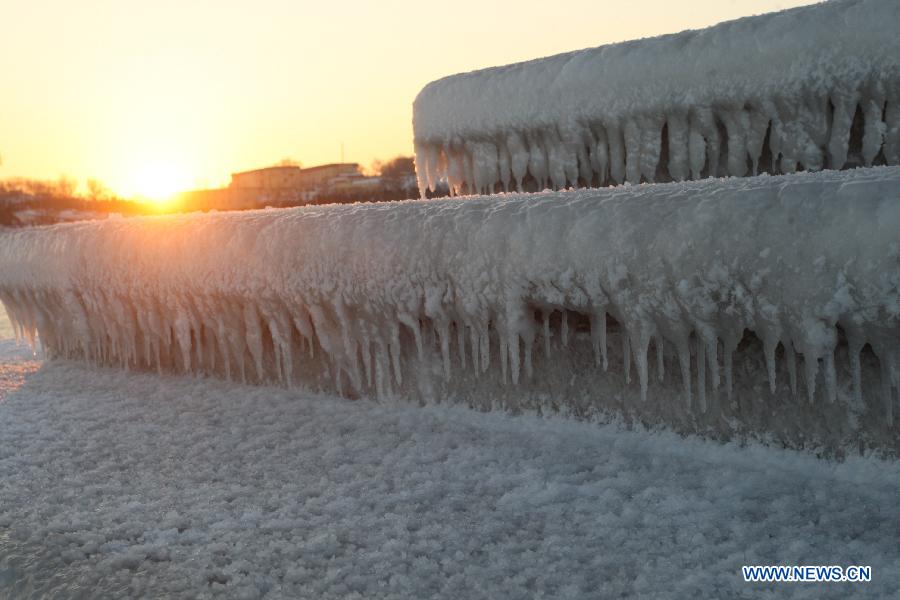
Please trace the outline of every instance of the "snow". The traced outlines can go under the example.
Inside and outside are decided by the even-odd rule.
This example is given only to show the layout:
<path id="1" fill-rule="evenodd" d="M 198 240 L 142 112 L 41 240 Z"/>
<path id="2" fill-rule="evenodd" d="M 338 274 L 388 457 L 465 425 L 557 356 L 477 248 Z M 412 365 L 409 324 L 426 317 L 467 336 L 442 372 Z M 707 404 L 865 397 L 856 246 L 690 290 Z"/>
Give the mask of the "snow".
<path id="1" fill-rule="evenodd" d="M 587 49 L 526 62 L 447 77 L 426 85 L 414 102 L 414 129 L 417 171 L 422 195 L 444 178 L 454 193 L 490 193 L 494 191 L 595 186 L 768 173 L 775 174 L 900 163 L 900 4 L 895 0 L 836 0 L 829 2 L 724 23 L 705 29 Z"/>
<path id="2" fill-rule="evenodd" d="M 492 197 L 128 219 L 21 230 L 0 235 L 0 297 L 27 338 L 38 333 L 48 355 L 136 369 L 216 374 L 241 381 L 272 382 L 355 396 L 445 399 L 485 407 L 565 409 L 583 416 L 599 411 L 723 439 L 753 435 L 793 446 L 858 451 L 860 444 L 896 453 L 899 439 L 895 412 L 900 334 L 900 167 L 881 168 Z"/>
<path id="3" fill-rule="evenodd" d="M 0 404 L 0 591 L 9 597 L 334 598 L 712 597 L 841 598 L 856 594 L 884 598 L 900 595 L 897 495 L 900 484 L 899 464 L 857 457 L 840 464 L 753 444 L 743 447 L 532 415 L 482 414 L 459 407 L 347 400 L 262 386 L 242 386 L 214 379 L 136 374 L 54 360 Z M 744 584 L 740 574 L 741 564 L 871 564 L 871 584 Z"/>

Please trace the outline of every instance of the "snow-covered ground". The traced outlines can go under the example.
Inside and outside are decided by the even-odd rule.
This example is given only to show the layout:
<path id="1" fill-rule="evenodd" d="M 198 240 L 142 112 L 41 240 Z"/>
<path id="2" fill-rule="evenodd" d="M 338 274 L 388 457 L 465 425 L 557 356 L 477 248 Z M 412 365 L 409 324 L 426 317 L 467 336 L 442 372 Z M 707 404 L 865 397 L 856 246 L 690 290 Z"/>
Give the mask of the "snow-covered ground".
<path id="1" fill-rule="evenodd" d="M 899 512 L 900 466 L 857 457 L 838 464 L 783 450 L 715 444 L 668 433 L 627 432 L 613 426 L 471 411 L 458 407 L 354 401 L 199 378 L 151 375 L 92 369 L 72 362 L 47 363 L 0 401 L 0 598 L 57 597 L 397 598 L 770 597 L 896 597 L 900 590 Z M 870 584 L 746 584 L 740 574 L 741 564 L 871 564 L 874 578 Z M 4 346 L 4 363 L 35 366 Z"/>

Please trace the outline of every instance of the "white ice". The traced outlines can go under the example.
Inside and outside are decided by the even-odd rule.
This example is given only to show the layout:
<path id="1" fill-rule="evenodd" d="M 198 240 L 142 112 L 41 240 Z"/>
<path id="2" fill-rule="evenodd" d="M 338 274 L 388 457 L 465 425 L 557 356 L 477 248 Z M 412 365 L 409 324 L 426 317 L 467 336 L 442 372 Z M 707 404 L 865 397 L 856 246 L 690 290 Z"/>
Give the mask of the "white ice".
<path id="1" fill-rule="evenodd" d="M 707 29 L 603 46 L 526 62 L 447 77 L 427 85 L 414 102 L 414 128 L 417 171 L 422 195 L 445 179 L 452 193 L 491 193 L 496 191 L 557 189 L 728 176 L 900 164 L 900 3 L 895 0 L 839 0 L 723 23 Z"/>

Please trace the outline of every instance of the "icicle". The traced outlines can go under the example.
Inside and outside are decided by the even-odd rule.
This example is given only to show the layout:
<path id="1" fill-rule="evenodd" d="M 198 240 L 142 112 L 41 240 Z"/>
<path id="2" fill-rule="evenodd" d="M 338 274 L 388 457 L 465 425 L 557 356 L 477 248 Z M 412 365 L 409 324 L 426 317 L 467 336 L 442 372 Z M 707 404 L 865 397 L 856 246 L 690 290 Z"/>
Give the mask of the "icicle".
<path id="1" fill-rule="evenodd" d="M 519 338 L 518 334 L 511 330 L 508 332 L 508 345 L 510 368 L 512 382 L 515 386 L 519 383 L 520 367 L 520 357 Z"/>
<path id="2" fill-rule="evenodd" d="M 900 165 L 900 90 L 898 90 L 896 95 L 889 97 L 885 109 L 885 124 L 886 128 L 884 136 L 884 142 L 883 149 L 886 162 L 889 165 Z"/>
<path id="3" fill-rule="evenodd" d="M 420 197 L 425 197 L 427 189 L 429 189 L 427 173 L 427 169 L 424 158 L 426 152 L 424 144 L 418 143 L 414 143 L 415 158 L 415 169 L 418 188 Z"/>
<path id="4" fill-rule="evenodd" d="M 578 187 L 578 182 L 579 172 L 577 144 L 575 140 L 567 138 L 566 136 L 560 136 L 560 152 L 562 160 L 565 182 L 563 187 Z"/>
<path id="5" fill-rule="evenodd" d="M 620 127 L 616 124 L 610 124 L 606 126 L 607 137 L 609 145 L 609 166 L 610 176 L 615 184 L 620 184 L 624 182 L 626 177 L 624 139 Z"/>
<path id="6" fill-rule="evenodd" d="M 218 341 L 224 365 L 226 379 L 231 380 L 231 361 L 226 330 L 223 316 L 220 311 L 216 316 L 216 323 L 218 334 Z M 151 340 L 150 345 L 154 345 Z"/>
<path id="7" fill-rule="evenodd" d="M 362 392 L 364 388 L 363 377 L 357 347 L 356 333 L 344 302 L 339 300 L 333 304 L 333 309 L 339 323 L 338 332 L 342 345 L 342 357 L 349 362 L 348 371 L 353 389 L 358 392 Z"/>
<path id="8" fill-rule="evenodd" d="M 606 311 L 602 309 L 591 312 L 590 317 L 590 332 L 592 344 L 594 352 L 595 362 L 597 366 L 602 366 L 604 371 L 608 370 L 606 317 Z M 545 323 L 545 331 L 547 326 Z"/>
<path id="9" fill-rule="evenodd" d="M 625 160 L 625 177 L 627 182 L 634 184 L 640 183 L 641 175 L 640 159 L 641 155 L 641 141 L 642 137 L 640 128 L 634 119 L 628 119 L 625 123 L 623 131 L 626 155 Z"/>
<path id="10" fill-rule="evenodd" d="M 530 381 L 533 377 L 533 349 L 534 335 L 530 335 L 524 339 L 524 347 L 525 368 L 526 378 Z"/>
<path id="11" fill-rule="evenodd" d="M 789 376 L 789 382 L 792 396 L 796 398 L 798 391 L 798 384 L 796 358 L 796 354 L 791 340 L 788 338 L 782 340 L 784 351 L 785 360 Z"/>
<path id="12" fill-rule="evenodd" d="M 480 344 L 481 366 L 481 371 L 486 372 L 490 364 L 490 338 L 488 326 L 485 324 L 482 328 L 479 338 Z"/>
<path id="13" fill-rule="evenodd" d="M 457 335 L 458 355 L 461 369 L 466 370 L 466 351 L 465 330 L 465 326 L 458 321 L 454 325 L 456 329 Z"/>
<path id="14" fill-rule="evenodd" d="M 562 145 L 555 133 L 547 132 L 544 137 L 544 141 L 547 149 L 547 159 L 548 171 L 553 190 L 566 189 L 566 177 L 564 159 Z"/>
<path id="15" fill-rule="evenodd" d="M 626 385 L 631 383 L 631 376 L 630 372 L 631 368 L 631 346 L 628 334 L 623 327 L 621 332 L 623 344 L 623 357 L 625 380 Z"/>
<path id="16" fill-rule="evenodd" d="M 174 325 L 176 334 L 175 338 L 179 346 L 183 369 L 187 373 L 191 371 L 191 339 L 190 328 L 187 316 L 182 308 L 178 306 Z M 108 362 L 108 358 L 104 358 L 104 362 Z"/>
<path id="17" fill-rule="evenodd" d="M 804 370 L 808 401 L 812 405 L 815 399 L 816 383 L 816 379 L 818 371 L 818 359 L 813 354 L 808 347 L 804 349 L 803 355 L 804 357 Z"/>
<path id="18" fill-rule="evenodd" d="M 592 187 L 593 175 L 593 162 L 590 155 L 594 150 L 596 145 L 591 132 L 587 130 L 573 136 L 572 145 L 576 154 L 578 163 L 578 175 L 585 183 L 587 187 Z M 579 183 L 577 180 L 573 182 L 573 186 L 579 187 Z"/>
<path id="19" fill-rule="evenodd" d="M 663 338 L 658 335 L 654 339 L 656 350 L 658 380 L 660 383 L 664 382 L 665 371 L 664 356 L 664 345 Z"/>
<path id="20" fill-rule="evenodd" d="M 374 374 L 372 362 L 371 350 L 370 346 L 371 346 L 368 336 L 364 335 L 361 342 L 358 346 L 361 354 L 364 369 L 365 379 L 369 388 L 374 384 Z"/>
<path id="21" fill-rule="evenodd" d="M 464 180 L 467 194 L 472 195 L 476 194 L 475 166 L 472 151 L 471 143 L 467 143 L 464 148 L 461 154 Z"/>
<path id="22" fill-rule="evenodd" d="M 686 113 L 679 111 L 669 115 L 667 120 L 668 134 L 668 146 L 669 152 L 668 171 L 674 181 L 684 181 L 690 177 L 690 154 L 689 150 L 690 138 L 690 131 L 688 119 Z"/>
<path id="23" fill-rule="evenodd" d="M 564 348 L 568 347 L 569 343 L 569 334 L 568 315 L 568 311 L 564 307 L 561 311 L 561 347 Z"/>
<path id="24" fill-rule="evenodd" d="M 638 370 L 639 380 L 641 391 L 641 401 L 646 403 L 647 397 L 649 380 L 648 369 L 648 359 L 650 338 L 650 334 L 641 326 L 635 350 L 635 360 Z"/>
<path id="25" fill-rule="evenodd" d="M 550 339 L 551 339 L 550 328 L 550 311 L 546 309 L 542 310 L 543 330 L 544 354 L 545 358 L 549 359 L 551 354 Z"/>
<path id="26" fill-rule="evenodd" d="M 833 113 L 830 138 L 828 143 L 829 165 L 830 169 L 842 169 L 846 164 L 852 125 L 859 100 L 859 93 L 855 90 L 849 91 L 845 89 L 839 88 L 832 93 L 830 100 L 833 107 Z"/>
<path id="27" fill-rule="evenodd" d="M 507 339 L 503 332 L 499 330 L 498 334 L 499 338 L 499 352 L 500 356 L 501 378 L 503 384 L 506 385 L 508 380 L 508 367 L 509 351 L 507 347 Z"/>
<path id="28" fill-rule="evenodd" d="M 400 323 L 407 326 L 412 332 L 414 337 L 419 360 L 424 360 L 424 351 L 422 335 L 420 324 L 418 318 L 408 314 L 401 313 L 397 316 Z"/>
<path id="29" fill-rule="evenodd" d="M 523 180 L 527 173 L 529 161 L 529 153 L 524 140 L 520 134 L 516 132 L 511 132 L 507 137 L 506 142 L 506 146 L 510 155 L 510 168 L 516 184 L 516 190 L 519 192 L 523 191 L 522 184 Z"/>
<path id="30" fill-rule="evenodd" d="M 387 396 L 387 390 L 385 372 L 383 361 L 383 354 L 380 349 L 376 353 L 374 363 L 375 381 L 376 395 L 379 400 L 384 400 Z"/>
<path id="31" fill-rule="evenodd" d="M 436 330 L 440 338 L 440 347 L 445 381 L 449 381 L 451 373 L 450 356 L 450 348 L 449 323 L 446 321 L 442 321 L 436 324 Z"/>
<path id="32" fill-rule="evenodd" d="M 696 125 L 692 122 L 690 127 L 688 148 L 689 152 L 689 160 L 691 176 L 691 180 L 699 180 L 702 176 L 702 171 L 706 162 L 706 142 Z"/>
<path id="33" fill-rule="evenodd" d="M 800 115 L 802 125 L 806 139 L 801 156 L 801 161 L 807 171 L 818 171 L 824 168 L 826 162 L 823 150 L 828 143 L 829 129 L 830 125 L 828 119 L 829 104 L 827 98 L 818 94 L 807 94 L 806 100 L 801 107 Z"/>
<path id="34" fill-rule="evenodd" d="M 755 176 L 759 173 L 759 163 L 762 152 L 766 134 L 769 127 L 770 119 L 768 115 L 760 110 L 752 109 L 749 112 L 749 129 L 747 133 L 746 146 L 746 150 L 752 161 L 752 175 Z"/>
<path id="35" fill-rule="evenodd" d="M 871 166 L 874 160 L 880 151 L 883 143 L 883 134 L 885 130 L 885 125 L 882 119 L 884 104 L 884 96 L 877 91 L 872 93 L 861 102 L 864 119 L 864 131 L 862 143 L 863 158 L 865 166 Z"/>
<path id="36" fill-rule="evenodd" d="M 473 177 L 475 193 L 482 194 L 488 194 L 493 193 L 495 183 L 499 181 L 498 158 L 498 152 L 496 147 L 493 143 L 487 142 L 478 142 L 469 144 L 470 152 L 472 157 L 473 173 Z"/>
<path id="37" fill-rule="evenodd" d="M 389 321 L 388 326 L 390 329 L 390 337 L 389 350 L 391 357 L 395 379 L 398 385 L 402 385 L 402 375 L 400 359 L 400 353 L 401 351 L 399 333 L 399 322 L 393 319 Z"/>
<path id="38" fill-rule="evenodd" d="M 444 150 L 447 162 L 447 170 L 448 184 L 451 191 L 451 195 L 457 196 L 461 194 L 463 184 L 465 183 L 465 170 L 463 165 L 464 161 L 463 155 L 461 151 L 447 144 Z"/>
<path id="39" fill-rule="evenodd" d="M 715 391 L 719 389 L 720 379 L 718 359 L 718 342 L 717 338 L 714 334 L 707 342 L 708 346 L 706 355 L 709 363 L 710 377 L 712 390 Z"/>
<path id="40" fill-rule="evenodd" d="M 719 150 L 720 142 L 719 135 L 714 116 L 710 108 L 706 107 L 697 107 L 691 112 L 690 121 L 691 134 L 690 145 L 690 155 L 692 178 L 697 179 L 701 177 L 700 173 L 706 163 L 708 166 L 708 176 L 715 178 L 718 174 Z"/>
<path id="41" fill-rule="evenodd" d="M 852 388 L 854 404 L 859 407 L 862 403 L 862 384 L 860 355 L 865 344 L 862 338 L 848 327 L 844 327 L 847 331 L 848 351 L 852 381 Z"/>
<path id="42" fill-rule="evenodd" d="M 894 421 L 894 416 L 893 388 L 897 385 L 896 360 L 895 351 L 889 349 L 878 343 L 875 348 L 875 352 L 880 364 L 881 395 L 885 413 L 885 421 L 888 427 L 893 427 Z"/>
<path id="43" fill-rule="evenodd" d="M 721 110 L 719 115 L 725 127 L 727 136 L 727 149 L 728 153 L 727 160 L 728 172 L 729 176 L 742 177 L 747 174 L 747 157 L 746 153 L 747 141 L 747 136 L 750 126 L 750 120 L 747 112 L 741 109 Z"/>
<path id="44" fill-rule="evenodd" d="M 706 381 L 706 358 L 705 353 L 706 343 L 698 334 L 696 338 L 697 352 L 698 380 L 697 391 L 701 412 L 705 413 L 707 411 L 706 392 L 705 379 Z"/>
<path id="45" fill-rule="evenodd" d="M 779 163 L 781 172 L 789 174 L 796 171 L 798 162 L 803 154 L 806 143 L 811 142 L 804 132 L 798 115 L 801 99 L 794 97 L 777 97 L 774 102 L 777 109 L 778 119 L 775 123 L 779 126 L 772 131 L 778 131 L 778 138 L 781 154 L 781 159 Z"/>
<path id="46" fill-rule="evenodd" d="M 609 151 L 607 145 L 607 138 L 605 129 L 599 126 L 595 144 L 591 148 L 590 158 L 592 167 L 598 178 L 598 185 L 602 186 L 606 185 L 610 159 L 609 158 Z"/>
<path id="47" fill-rule="evenodd" d="M 428 144 L 426 147 L 425 163 L 426 169 L 426 182 L 429 190 L 435 191 L 439 178 L 439 167 L 441 151 L 440 147 L 434 144 Z"/>
<path id="48" fill-rule="evenodd" d="M 310 359 L 315 358 L 315 350 L 314 346 L 315 334 L 308 314 L 305 308 L 301 306 L 295 306 L 291 313 L 294 326 L 300 334 L 308 343 L 309 353 Z"/>
<path id="49" fill-rule="evenodd" d="M 245 336 L 247 347 L 253 359 L 257 380 L 262 381 L 265 379 L 265 375 L 263 363 L 263 357 L 262 332 L 260 318 L 255 306 L 252 302 L 244 302 L 243 312 L 245 329 Z"/>
<path id="50" fill-rule="evenodd" d="M 690 349 L 687 337 L 679 339 L 676 345 L 684 390 L 687 410 L 690 410 L 692 405 L 691 374 L 690 363 Z"/>
<path id="51" fill-rule="evenodd" d="M 510 187 L 510 183 L 511 167 L 509 154 L 505 145 L 500 144 L 497 149 L 497 154 L 499 173 L 499 180 L 502 186 L 504 192 L 508 192 Z"/>
<path id="52" fill-rule="evenodd" d="M 661 150 L 662 132 L 664 122 L 661 116 L 655 115 L 647 115 L 639 118 L 639 125 L 641 133 L 641 142 L 639 163 L 641 176 L 648 182 L 652 183 L 656 181 L 656 172 L 660 159 Z"/>
<path id="53" fill-rule="evenodd" d="M 532 176 L 536 180 L 538 187 L 538 192 L 546 188 L 548 172 L 547 160 L 547 155 L 545 150 L 539 133 L 532 133 L 526 134 L 526 138 L 529 150 L 529 156 L 528 169 Z"/>
<path id="54" fill-rule="evenodd" d="M 473 368 L 476 374 L 479 372 L 479 337 L 476 329 L 474 325 L 468 324 L 470 341 L 470 354 Z"/>
<path id="55" fill-rule="evenodd" d="M 830 403 L 835 403 L 837 396 L 837 377 L 836 373 L 834 355 L 833 350 L 825 353 L 823 357 L 824 367 L 824 376 L 827 401 Z"/>
<path id="56" fill-rule="evenodd" d="M 777 389 L 776 374 L 776 351 L 778 343 L 777 338 L 770 336 L 766 336 L 763 341 L 764 351 L 764 355 L 769 385 L 770 393 L 774 395 Z"/>
<path id="57" fill-rule="evenodd" d="M 736 329 L 726 330 L 723 334 L 723 364 L 725 377 L 726 393 L 726 397 L 730 403 L 733 395 L 733 356 L 743 333 L 742 327 L 739 334 Z"/>

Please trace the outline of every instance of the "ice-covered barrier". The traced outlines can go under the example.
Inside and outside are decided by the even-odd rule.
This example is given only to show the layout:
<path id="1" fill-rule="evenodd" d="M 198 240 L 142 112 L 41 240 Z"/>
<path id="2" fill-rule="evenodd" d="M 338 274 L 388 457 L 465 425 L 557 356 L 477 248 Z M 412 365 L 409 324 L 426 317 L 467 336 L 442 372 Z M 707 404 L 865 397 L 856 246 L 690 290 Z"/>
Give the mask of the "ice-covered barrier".
<path id="1" fill-rule="evenodd" d="M 23 336 L 37 335 L 49 356 L 85 359 L 100 364 L 191 373 L 211 373 L 240 380 L 280 382 L 361 395 L 448 399 L 484 406 L 567 408 L 581 415 L 599 411 L 724 437 L 743 432 L 766 433 L 792 445 L 866 443 L 896 450 L 900 436 L 894 420 L 900 341 L 900 167 L 847 171 L 442 200 L 111 220 L 4 232 L 0 237 L 0 297 Z"/>
<path id="2" fill-rule="evenodd" d="M 727 175 L 775 174 L 900 163 L 900 3 L 896 0 L 837 0 L 816 5 L 724 23 L 707 29 L 599 47 L 526 62 L 447 77 L 427 85 L 414 102 L 414 128 L 417 171 L 422 195 L 445 178 L 453 193 L 492 193 L 496 191 L 599 186 L 624 183 L 680 181 Z"/>

